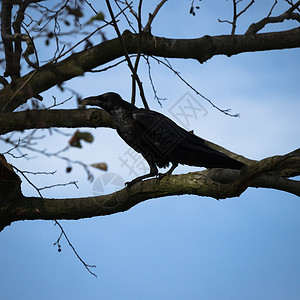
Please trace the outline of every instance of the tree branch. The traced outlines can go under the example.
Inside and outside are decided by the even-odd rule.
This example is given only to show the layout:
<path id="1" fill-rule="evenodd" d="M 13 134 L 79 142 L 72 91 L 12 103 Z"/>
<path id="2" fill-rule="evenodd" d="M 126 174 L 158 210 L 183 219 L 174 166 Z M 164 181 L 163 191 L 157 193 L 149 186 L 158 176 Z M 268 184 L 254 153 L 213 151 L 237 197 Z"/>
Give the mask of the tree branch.
<path id="1" fill-rule="evenodd" d="M 217 199 L 223 199 L 237 196 L 249 186 L 252 187 L 275 188 L 300 196 L 300 182 L 281 178 L 275 175 L 267 175 L 269 171 L 293 167 L 299 171 L 300 167 L 300 156 L 293 156 L 291 153 L 283 156 L 276 156 L 267 158 L 258 162 L 253 163 L 242 171 L 223 169 L 215 169 L 179 175 L 168 176 L 159 181 L 156 179 L 150 179 L 136 184 L 129 188 L 128 187 L 108 195 L 92 197 L 65 199 L 49 199 L 37 197 L 22 197 L 18 196 L 10 210 L 11 221 L 42 219 L 48 220 L 53 219 L 76 219 L 107 215 L 125 211 L 138 204 L 149 199 L 175 195 L 191 194 L 201 196 L 211 197 Z M 244 183 L 249 180 L 249 174 L 251 180 L 245 188 Z"/>
<path id="2" fill-rule="evenodd" d="M 231 34 L 234 35 L 236 30 L 236 27 L 237 19 L 244 13 L 253 5 L 255 1 L 253 0 L 242 10 L 238 13 L 237 10 L 237 5 L 240 1 L 233 0 L 233 18 L 232 22 L 230 22 L 232 25 L 232 29 Z"/>
<path id="3" fill-rule="evenodd" d="M 248 164 L 241 171 L 225 169 L 214 169 L 179 175 L 168 176 L 159 181 L 155 179 L 147 180 L 136 184 L 129 188 L 125 188 L 112 194 L 96 197 L 65 199 L 43 199 L 35 197 L 23 197 L 20 186 L 21 182 L 19 178 L 14 172 L 10 165 L 6 163 L 4 156 L 0 156 L 0 230 L 12 222 L 17 220 L 50 219 L 77 219 L 111 214 L 127 210 L 139 203 L 150 199 L 174 195 L 192 194 L 220 199 L 229 198 L 238 196 L 249 187 L 272 188 L 288 192 L 295 195 L 300 196 L 300 182 L 288 179 L 286 177 L 300 175 L 300 148 L 286 155 L 270 157 L 257 162 L 239 156 L 212 143 L 206 142 L 212 147 Z"/>
<path id="4" fill-rule="evenodd" d="M 216 55 L 225 55 L 229 56 L 246 52 L 262 51 L 280 49 L 295 48 L 300 47 L 300 27 L 294 29 L 280 32 L 264 33 L 254 35 L 236 35 L 206 36 L 195 39 L 169 39 L 157 37 L 147 34 L 142 34 L 141 51 L 142 54 L 174 58 L 189 58 L 196 59 L 202 63 Z M 111 61 L 124 55 L 123 49 L 118 38 L 103 42 L 91 48 L 72 55 L 66 59 L 56 64 L 52 63 L 41 67 L 38 71 L 36 70 L 15 81 L 14 85 L 6 85 L 0 92 L 0 111 L 7 112 L 12 111 L 24 103 L 30 98 L 56 85 L 75 77 L 80 76 L 94 68 Z M 137 53 L 138 49 L 138 45 L 139 35 L 125 31 L 123 34 L 123 39 L 129 54 Z M 36 72 L 33 77 L 33 72 Z"/>
<path id="5" fill-rule="evenodd" d="M 13 6 L 11 2 L 8 0 L 3 0 L 2 2 L 1 13 L 1 37 L 3 42 L 4 48 L 6 65 L 6 69 L 4 75 L 6 77 L 10 76 L 14 79 L 18 77 L 19 77 L 19 70 L 14 70 L 13 57 L 13 44 L 11 40 L 7 40 L 5 36 L 10 36 L 12 35 L 11 26 L 11 15 Z"/>
<path id="6" fill-rule="evenodd" d="M 149 32 L 150 34 L 151 30 L 151 26 L 154 19 L 161 8 L 165 3 L 166 1 L 167 3 L 167 0 L 164 0 L 160 1 L 158 5 L 156 7 L 152 14 L 150 12 L 149 14 L 149 18 L 147 22 L 147 23 L 144 28 L 144 32 Z"/>
<path id="7" fill-rule="evenodd" d="M 143 87 L 135 68 L 132 64 L 129 55 L 127 47 L 124 41 L 123 37 L 120 32 L 113 12 L 110 4 L 109 0 L 106 0 L 106 2 L 110 15 L 112 19 L 113 25 L 117 34 L 118 38 L 120 41 L 123 49 L 124 55 L 127 61 L 130 70 L 131 70 L 133 78 L 137 83 L 139 87 L 141 99 L 146 109 L 149 109 L 144 92 Z M 139 41 L 141 40 L 141 36 L 139 31 L 138 37 L 139 35 Z M 138 42 L 138 47 L 137 51 L 139 54 L 139 44 Z M 139 29 L 140 27 L 140 22 L 139 24 Z M 140 4 L 141 6 L 141 1 Z"/>
<path id="8" fill-rule="evenodd" d="M 82 127 L 106 127 L 115 128 L 114 122 L 111 116 L 103 110 L 97 109 L 76 109 L 66 110 L 53 109 L 49 110 L 29 110 L 20 112 L 8 113 L 0 113 L 0 135 L 3 134 L 14 131 L 22 131 L 28 129 L 48 128 L 55 127 L 75 128 Z"/>
<path id="9" fill-rule="evenodd" d="M 272 17 L 270 17 L 271 11 L 267 17 L 256 23 L 251 24 L 245 34 L 255 34 L 259 31 L 265 27 L 265 25 L 272 23 L 278 23 L 282 22 L 286 20 L 290 20 L 290 19 L 299 21 L 300 23 L 300 14 L 292 12 L 299 7 L 300 3 L 300 1 L 298 1 L 282 14 L 278 16 Z M 274 7 L 272 7 L 271 12 L 273 8 Z"/>

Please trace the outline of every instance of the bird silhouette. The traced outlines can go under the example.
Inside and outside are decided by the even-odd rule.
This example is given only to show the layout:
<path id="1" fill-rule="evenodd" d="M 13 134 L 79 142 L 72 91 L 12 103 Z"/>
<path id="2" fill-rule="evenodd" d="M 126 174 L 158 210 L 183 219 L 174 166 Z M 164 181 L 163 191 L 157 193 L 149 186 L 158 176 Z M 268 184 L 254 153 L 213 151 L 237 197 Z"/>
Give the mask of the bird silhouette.
<path id="1" fill-rule="evenodd" d="M 182 128 L 170 119 L 164 115 L 155 111 L 139 108 L 123 100 L 119 94 L 113 92 L 109 92 L 101 95 L 88 97 L 80 101 L 84 105 L 88 105 L 101 107 L 113 117 L 116 125 L 116 129 L 120 137 L 131 147 L 137 152 L 141 153 L 149 165 L 150 172 L 134 179 L 125 185 L 131 185 L 146 178 L 158 175 L 161 178 L 172 173 L 179 164 L 210 168 L 218 168 L 241 169 L 244 165 L 243 163 L 233 159 L 226 155 L 208 146 L 203 139 L 190 132 Z M 158 174 L 158 168 L 163 168 L 168 167 L 171 162 L 171 167 L 167 172 L 162 174 Z"/>

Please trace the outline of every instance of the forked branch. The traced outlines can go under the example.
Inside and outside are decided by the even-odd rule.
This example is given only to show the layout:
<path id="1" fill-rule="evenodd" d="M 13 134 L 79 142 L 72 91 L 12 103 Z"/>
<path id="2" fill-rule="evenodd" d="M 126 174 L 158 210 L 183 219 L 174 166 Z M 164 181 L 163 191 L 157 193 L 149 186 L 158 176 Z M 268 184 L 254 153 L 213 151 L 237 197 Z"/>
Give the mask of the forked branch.
<path id="1" fill-rule="evenodd" d="M 270 16 L 276 2 L 274 4 L 270 12 L 267 17 L 256 23 L 253 23 L 248 29 L 245 34 L 255 34 L 265 27 L 267 24 L 274 23 L 278 23 L 282 22 L 286 20 L 296 20 L 300 23 L 300 15 L 299 13 L 295 13 L 294 10 L 298 9 L 300 5 L 300 1 L 297 1 L 296 3 L 292 5 L 289 9 L 282 14 L 281 15 L 272 17 Z"/>

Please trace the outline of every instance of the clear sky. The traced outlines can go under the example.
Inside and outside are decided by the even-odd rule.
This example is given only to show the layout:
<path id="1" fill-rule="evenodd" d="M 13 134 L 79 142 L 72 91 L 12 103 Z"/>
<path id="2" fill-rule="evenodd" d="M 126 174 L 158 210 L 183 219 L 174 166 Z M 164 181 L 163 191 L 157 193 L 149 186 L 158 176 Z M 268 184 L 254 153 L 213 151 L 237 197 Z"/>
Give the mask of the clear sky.
<path id="1" fill-rule="evenodd" d="M 241 197 L 219 201 L 209 198 L 185 195 L 149 200 L 124 213 L 78 221 L 60 221 L 78 252 L 87 264 L 96 264 L 97 279 L 90 275 L 83 267 L 64 240 L 60 254 L 53 245 L 61 231 L 50 221 L 27 221 L 14 223 L 0 234 L 0 297 L 5 300 L 30 299 L 101 299 L 110 300 L 133 299 L 258 299 L 300 299 L 300 203 L 298 197 L 282 192 L 264 189 L 248 189 Z M 154 83 L 160 97 L 166 97 L 162 107 L 153 100 L 153 94 L 147 75 L 147 67 L 143 60 L 140 67 L 141 75 L 151 108 L 162 112 L 172 118 L 172 107 L 188 92 L 202 110 L 195 118 L 190 118 L 187 127 L 198 135 L 252 159 L 261 159 L 272 155 L 285 154 L 299 147 L 300 136 L 299 125 L 299 89 L 300 49 L 242 54 L 233 57 L 217 56 L 203 64 L 190 60 L 170 60 L 174 68 L 197 89 L 221 108 L 231 108 L 233 113 L 241 113 L 241 118 L 232 118 L 224 115 L 213 108 L 204 100 L 194 94 L 172 72 L 152 61 L 151 66 Z M 72 186 L 45 190 L 43 196 L 57 198 L 85 196 L 111 192 L 115 187 L 111 184 L 105 184 L 105 173 L 126 182 L 142 172 L 143 162 L 141 158 L 131 171 L 122 161 L 130 159 L 128 147 L 112 129 L 83 129 L 92 133 L 95 138 L 94 144 L 83 144 L 83 149 L 71 149 L 66 155 L 86 163 L 105 162 L 109 165 L 108 173 L 93 170 L 96 180 L 92 183 L 88 182 L 82 168 L 75 166 L 70 174 L 65 173 L 66 164 L 59 160 L 43 158 L 20 161 L 7 157 L 9 162 L 24 170 L 58 170 L 54 176 L 43 176 L 32 178 L 40 186 L 77 180 L 79 189 Z M 153 34 L 173 38 L 201 37 L 206 34 L 230 34 L 230 26 L 216 19 L 231 19 L 231 1 L 194 1 L 201 6 L 195 17 L 189 14 L 190 1 L 170 1 L 165 4 L 153 25 Z M 94 73 L 69 81 L 66 86 L 78 90 L 83 97 L 110 91 L 118 92 L 125 100 L 130 98 L 131 78 L 127 67 L 125 63 L 116 69 L 103 73 Z M 244 33 L 247 26 L 267 15 L 274 1 L 258 1 L 238 23 L 237 33 Z M 39 147 L 53 151 L 61 149 L 66 145 L 68 138 L 55 135 L 50 136 L 45 132 L 47 137 Z M 43 94 L 45 101 L 51 101 L 53 95 L 60 100 L 67 98 L 68 94 L 63 95 L 55 88 Z M 280 25 L 268 25 L 267 30 L 285 29 L 296 25 L 288 22 Z M 25 195 L 36 195 L 35 191 L 23 181 L 23 191 Z M 285 1 L 281 0 L 275 8 L 274 15 L 282 12 L 282 7 L 286 7 Z M 198 169 L 180 166 L 175 173 L 191 172 Z M 103 1 L 91 1 L 98 10 L 105 9 Z M 154 9 L 154 4 L 144 6 L 145 16 Z M 8 150 L 4 144 L 0 144 L 0 152 Z M 64 107 L 75 107 L 74 101 Z M 112 36 L 112 32 L 107 29 L 107 37 Z"/>

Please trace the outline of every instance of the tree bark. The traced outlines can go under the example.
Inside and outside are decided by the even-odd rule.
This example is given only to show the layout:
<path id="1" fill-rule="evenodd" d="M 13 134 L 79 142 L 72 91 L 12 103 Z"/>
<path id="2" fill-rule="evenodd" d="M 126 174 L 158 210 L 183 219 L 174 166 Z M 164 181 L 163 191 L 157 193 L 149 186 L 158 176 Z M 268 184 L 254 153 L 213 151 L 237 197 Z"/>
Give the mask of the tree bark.
<path id="1" fill-rule="evenodd" d="M 46 220 L 55 219 L 76 219 L 107 215 L 125 211 L 141 202 L 151 199 L 173 195 L 192 194 L 200 196 L 212 197 L 219 200 L 238 196 L 246 190 L 249 186 L 254 187 L 273 188 L 288 192 L 295 195 L 300 196 L 300 182 L 284 178 L 277 175 L 283 172 L 289 172 L 294 175 L 300 174 L 300 148 L 286 155 L 270 157 L 257 162 L 252 162 L 240 171 L 224 169 L 215 169 L 179 175 L 175 175 L 167 176 L 161 180 L 151 179 L 137 183 L 131 187 L 127 187 L 112 194 L 100 196 L 79 198 L 61 199 L 52 199 L 37 197 L 25 197 L 21 194 L 19 178 L 8 165 L 5 160 L 1 159 L 1 170 L 7 170 L 1 173 L 0 190 L 0 231 L 13 221 L 42 219 Z M 8 194 L 6 188 L 9 187 L 10 191 Z"/>
<path id="2" fill-rule="evenodd" d="M 87 127 L 104 127 L 115 128 L 113 119 L 106 111 L 98 109 L 74 109 L 66 110 L 52 109 L 50 110 L 31 110 L 9 113 L 0 113 L 0 135 L 15 131 L 22 131 L 28 129 L 38 129 L 56 127 L 72 128 Z"/>
<path id="3" fill-rule="evenodd" d="M 205 36 L 201 38 L 193 39 L 169 39 L 155 36 L 148 34 L 143 34 L 142 38 L 140 52 L 146 55 L 152 55 L 161 57 L 195 59 L 202 63 L 216 55 L 225 55 L 229 56 L 245 52 L 262 51 L 295 48 L 300 47 L 300 28 L 290 30 L 270 33 L 235 35 Z M 118 38 L 115 38 L 83 51 L 75 54 L 57 63 L 49 63 L 38 69 L 18 79 L 12 84 L 6 86 L 0 92 L 0 111 L 5 112 L 11 112 L 24 103 L 30 98 L 56 85 L 64 82 L 78 76 L 84 75 L 84 73 L 124 55 L 122 46 Z M 123 39 L 129 54 L 138 53 L 139 36 L 128 31 L 123 32 Z"/>

